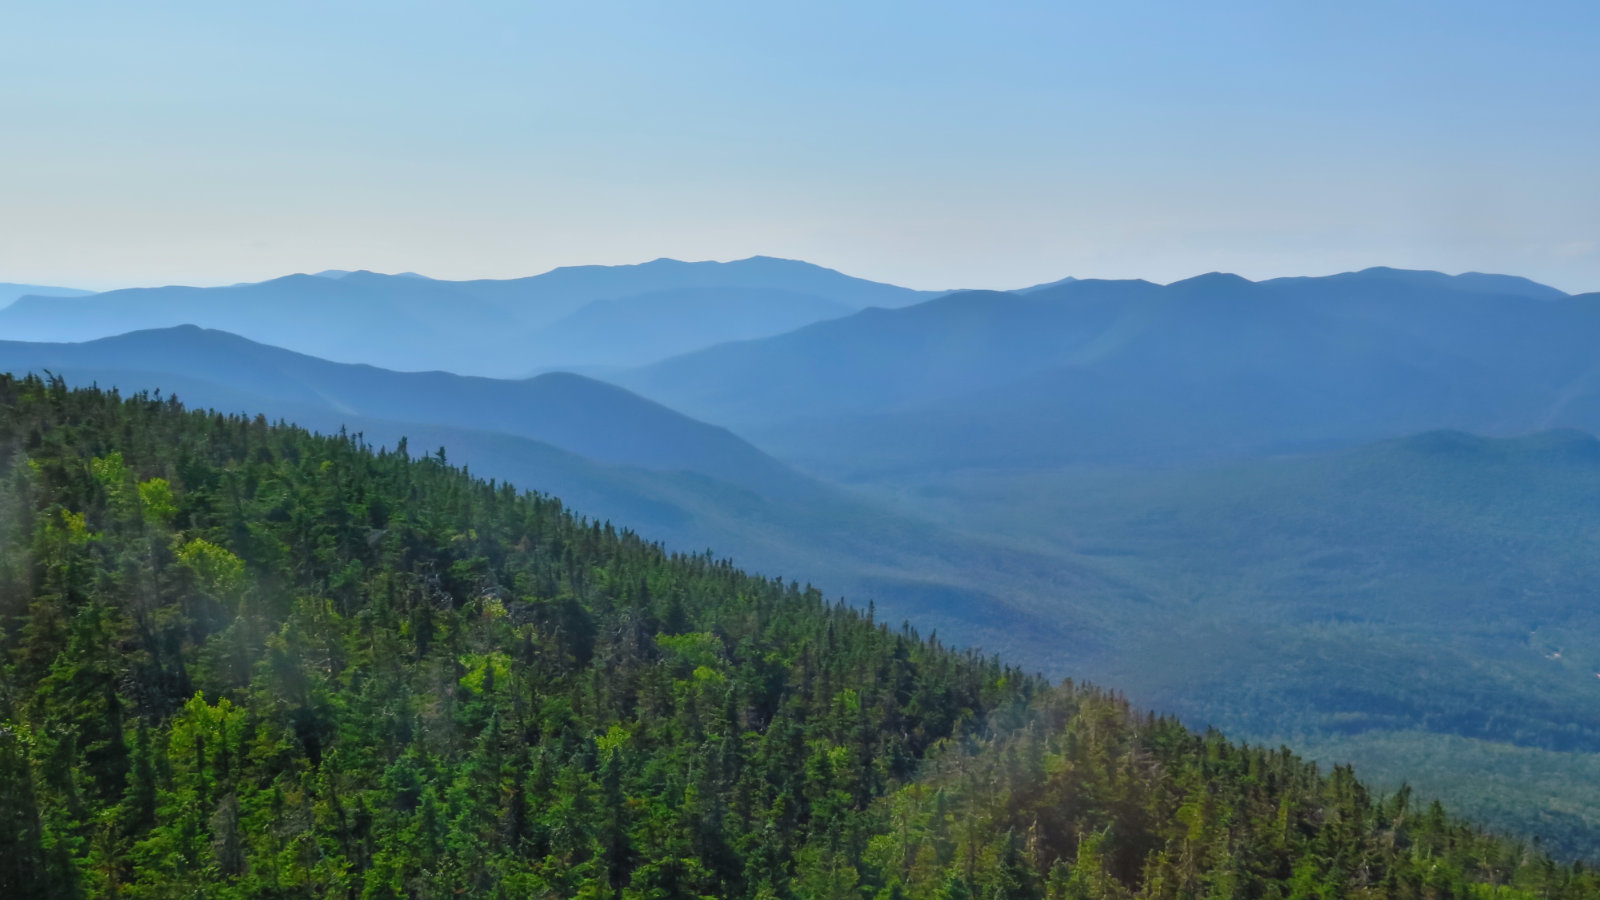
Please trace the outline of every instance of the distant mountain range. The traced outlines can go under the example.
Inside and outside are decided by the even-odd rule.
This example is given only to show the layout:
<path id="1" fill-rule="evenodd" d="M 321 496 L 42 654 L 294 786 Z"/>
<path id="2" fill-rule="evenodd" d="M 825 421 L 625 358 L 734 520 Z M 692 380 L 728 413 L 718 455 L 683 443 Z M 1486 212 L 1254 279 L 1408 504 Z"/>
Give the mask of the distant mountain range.
<path id="1" fill-rule="evenodd" d="M 73 288 L 0 282 L 0 310 L 24 296 L 56 297 L 78 297 L 87 296 L 95 292 Z"/>
<path id="2" fill-rule="evenodd" d="M 616 382 L 697 417 L 728 425 L 785 459 L 833 475 L 924 468 L 1142 462 L 1261 453 L 1370 440 L 1447 426 L 1504 434 L 1559 425 L 1600 429 L 1600 371 L 1592 352 L 1600 338 L 1600 295 L 1571 296 L 1521 279 L 1375 269 L 1340 276 L 1255 282 L 1215 273 L 1164 286 L 1141 281 L 1074 281 L 1025 293 L 957 292 L 907 308 L 868 310 L 761 340 L 721 345 L 618 374 Z"/>
<path id="3" fill-rule="evenodd" d="M 858 279 L 803 262 L 756 257 L 729 263 L 658 260 L 640 265 L 561 268 L 530 278 L 451 282 L 418 276 L 335 270 L 225 287 L 160 287 L 112 291 L 68 303 L 26 296 L 0 312 L 0 336 L 26 341 L 79 342 L 138 330 L 190 324 L 217 329 L 327 359 L 370 364 L 401 371 L 445 370 L 459 373 L 513 377 L 557 368 L 636 365 L 729 340 L 766 336 L 870 306 L 904 306 L 933 294 Z"/>
<path id="4" fill-rule="evenodd" d="M 110 330 L 155 314 L 276 334 L 296 352 L 187 324 L 78 343 L 0 342 L 0 369 L 57 371 L 73 382 L 172 391 L 191 404 L 254 412 L 426 452 L 441 447 L 478 473 L 558 495 L 581 512 L 626 523 L 681 550 L 712 548 L 764 572 L 812 581 L 955 641 L 1001 651 L 1048 672 L 1106 680 L 1144 702 L 1254 738 L 1308 748 L 1327 761 L 1359 760 L 1382 779 L 1398 774 L 1476 814 L 1579 856 L 1600 842 L 1600 666 L 1594 550 L 1600 535 L 1600 361 L 1600 294 L 1574 296 L 1516 277 L 1387 269 L 1256 282 L 1218 272 L 1175 283 L 1067 279 L 1014 292 L 924 294 L 858 280 L 799 262 L 757 260 L 566 269 L 515 281 L 446 282 L 405 275 L 331 272 L 226 288 L 114 292 L 81 300 L 35 297 L 0 313 L 2 332 Z M 401 370 L 432 367 L 507 373 L 506 379 Z M 392 368 L 327 361 L 316 348 L 343 359 L 396 361 Z M 556 365 L 604 374 L 606 381 L 565 372 L 526 376 Z"/>
<path id="5" fill-rule="evenodd" d="M 919 613 L 919 621 L 980 637 L 988 643 L 1027 644 L 1045 631 L 1035 622 L 1008 636 L 1006 629 L 1027 619 L 1008 599 L 989 590 L 1003 570 L 1043 572 L 1042 559 L 965 538 L 955 539 L 926 523 L 865 503 L 853 493 L 800 474 L 727 431 L 687 417 L 608 383 L 565 372 L 508 381 L 438 372 L 408 373 L 329 361 L 261 344 L 224 332 L 183 325 L 79 343 L 0 342 L 0 371 L 52 373 L 72 384 L 166 393 L 194 407 L 260 414 L 328 432 L 361 432 L 370 443 L 393 447 L 404 437 L 412 454 L 444 448 L 449 459 L 480 474 L 556 495 L 582 514 L 622 522 L 678 550 L 729 553 L 764 571 L 803 577 L 853 595 L 876 597 L 892 615 Z"/>
<path id="6" fill-rule="evenodd" d="M 162 388 L 159 376 L 177 376 L 187 385 L 187 402 L 217 409 L 282 415 L 280 409 L 292 409 L 302 416 L 316 408 L 335 415 L 495 432 L 549 443 L 598 462 L 707 474 L 738 485 L 770 487 L 792 476 L 787 468 L 726 431 L 696 421 L 606 383 L 562 372 L 511 382 L 439 372 L 399 373 L 364 365 L 340 364 L 261 344 L 219 331 L 182 326 L 72 344 L 0 342 L 0 364 L 13 371 L 52 371 L 82 383 L 84 376 L 108 374 L 112 383 L 125 388 Z"/>
<path id="7" fill-rule="evenodd" d="M 366 274 L 384 274 L 382 273 L 372 273 L 366 270 L 327 269 L 314 273 L 317 277 L 340 279 L 357 272 L 362 272 Z M 433 280 L 414 272 L 401 272 L 392 274 L 393 277 L 404 277 Z"/>
<path id="8" fill-rule="evenodd" d="M 770 288 L 716 287 L 690 287 L 661 290 L 618 298 L 594 300 L 540 330 L 531 343 L 529 356 L 545 361 L 540 368 L 581 367 L 628 367 L 640 360 L 659 360 L 718 344 L 779 334 L 814 322 L 852 314 L 858 308 L 829 297 Z"/>

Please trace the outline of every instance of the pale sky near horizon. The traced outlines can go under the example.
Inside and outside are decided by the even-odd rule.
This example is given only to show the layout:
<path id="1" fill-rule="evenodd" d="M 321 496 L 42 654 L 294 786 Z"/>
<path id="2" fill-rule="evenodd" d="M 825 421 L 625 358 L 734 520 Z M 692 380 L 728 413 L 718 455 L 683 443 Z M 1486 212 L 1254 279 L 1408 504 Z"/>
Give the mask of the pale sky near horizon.
<path id="1" fill-rule="evenodd" d="M 522 276 L 569 264 L 783 255 L 917 288 L 1016 287 L 1069 275 L 1170 280 L 1218 269 L 1256 278 L 1384 266 L 1519 273 L 1573 292 L 1600 290 L 1600 3 L 1580 2 L 1002 2 L 529 2 L 0 3 L 0 280 L 104 288 L 163 283 L 223 284 L 328 268 L 411 270 L 446 278 Z"/>

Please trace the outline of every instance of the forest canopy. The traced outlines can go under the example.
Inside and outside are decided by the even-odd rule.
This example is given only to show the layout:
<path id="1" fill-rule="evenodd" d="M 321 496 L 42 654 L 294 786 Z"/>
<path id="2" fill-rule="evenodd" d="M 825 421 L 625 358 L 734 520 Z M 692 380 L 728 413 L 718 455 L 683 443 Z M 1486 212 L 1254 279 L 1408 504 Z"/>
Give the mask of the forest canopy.
<path id="1" fill-rule="evenodd" d="M 1594 874 L 1477 830 L 1404 792 L 1375 797 L 1344 767 L 1325 772 L 1285 751 L 1246 747 L 1131 708 L 1115 694 L 1069 681 L 1055 684 L 797 585 L 745 573 L 711 554 L 675 554 L 622 528 L 573 515 L 558 500 L 451 468 L 445 449 L 423 456 L 257 419 L 186 410 L 176 399 L 68 388 L 59 381 L 0 377 L 0 897 L 1099 898 L 1600 897 Z"/>

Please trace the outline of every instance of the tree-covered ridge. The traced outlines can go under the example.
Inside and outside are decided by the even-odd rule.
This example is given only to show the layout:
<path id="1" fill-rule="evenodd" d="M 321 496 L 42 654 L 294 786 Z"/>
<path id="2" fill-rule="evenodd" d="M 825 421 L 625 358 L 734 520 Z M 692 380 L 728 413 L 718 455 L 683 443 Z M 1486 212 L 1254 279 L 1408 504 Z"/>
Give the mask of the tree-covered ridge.
<path id="1" fill-rule="evenodd" d="M 571 516 L 557 500 L 478 480 L 432 459 L 256 420 L 185 411 L 177 403 L 0 376 L 0 600 L 5 656 L 0 702 L 0 897 L 972 897 L 976 898 L 1600 896 L 1595 877 L 1396 798 L 1374 799 L 1343 769 L 1325 777 L 1287 753 L 1243 748 L 1132 711 L 1115 696 L 1069 683 L 1058 685 L 882 624 L 813 590 L 747 575 L 708 555 L 676 556 L 628 532 Z"/>

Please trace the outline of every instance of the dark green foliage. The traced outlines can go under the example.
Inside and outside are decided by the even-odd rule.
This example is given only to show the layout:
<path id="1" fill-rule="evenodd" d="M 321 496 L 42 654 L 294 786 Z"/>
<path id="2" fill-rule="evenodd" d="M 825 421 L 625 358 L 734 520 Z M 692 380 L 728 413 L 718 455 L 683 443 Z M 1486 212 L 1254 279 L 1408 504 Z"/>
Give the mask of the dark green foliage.
<path id="1" fill-rule="evenodd" d="M 0 377 L 0 607 L 7 660 L 0 689 L 0 896 L 243 897 L 1003 898 L 1596 896 L 1595 879 L 1397 798 L 1373 799 L 1345 769 L 1326 777 L 1287 753 L 1247 749 L 1133 712 L 1119 698 L 1069 683 L 1054 686 L 976 654 L 954 652 L 799 586 L 749 576 L 710 556 L 676 556 L 608 524 L 572 518 L 558 501 L 471 478 L 443 464 L 256 420 L 187 412 L 174 403 Z"/>

